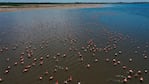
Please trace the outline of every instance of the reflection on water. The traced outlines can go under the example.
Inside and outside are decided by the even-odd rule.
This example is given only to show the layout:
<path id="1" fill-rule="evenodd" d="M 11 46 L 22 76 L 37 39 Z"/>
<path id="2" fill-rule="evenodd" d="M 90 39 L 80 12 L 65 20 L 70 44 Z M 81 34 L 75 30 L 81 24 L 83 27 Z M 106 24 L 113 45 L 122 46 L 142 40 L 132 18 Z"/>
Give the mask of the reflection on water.
<path id="1" fill-rule="evenodd" d="M 133 11 L 127 7 L 133 8 L 135 4 L 130 4 L 133 6 L 127 5 L 123 5 L 120 7 L 115 6 L 100 8 L 71 9 L 48 9 L 10 12 L 6 12 L 0 13 L 0 78 L 0 83 L 3 84 L 29 84 L 52 84 L 57 83 L 61 84 L 65 83 L 72 84 L 112 84 L 119 84 L 124 82 L 128 82 L 128 84 L 139 84 L 143 82 L 144 84 L 148 84 L 149 80 L 147 80 L 149 77 L 147 72 L 149 68 L 148 51 L 148 43 L 149 21 L 148 17 L 144 17 L 141 13 L 136 14 L 128 11 Z M 137 7 L 141 9 L 139 4 Z M 144 5 L 143 8 L 148 6 Z M 142 10 L 139 11 L 142 12 Z M 148 12 L 145 13 L 148 14 Z"/>

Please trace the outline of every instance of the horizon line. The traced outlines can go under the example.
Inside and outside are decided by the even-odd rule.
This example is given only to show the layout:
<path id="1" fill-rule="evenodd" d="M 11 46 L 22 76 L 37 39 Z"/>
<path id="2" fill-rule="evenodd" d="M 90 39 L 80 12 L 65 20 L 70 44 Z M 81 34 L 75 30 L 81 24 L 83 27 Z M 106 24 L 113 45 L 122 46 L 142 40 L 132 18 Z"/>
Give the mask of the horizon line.
<path id="1" fill-rule="evenodd" d="M 12 2 L 9 1 L 3 2 L 0 1 L 0 3 L 142 3 L 149 2 L 149 1 L 144 1 L 142 2 L 138 1 L 134 2 L 136 1 L 128 2 L 129 1 L 125 2 L 124 1 L 118 2 L 29 2 L 31 1 L 27 2 L 21 2 L 23 1 L 19 2 L 14 1 Z"/>

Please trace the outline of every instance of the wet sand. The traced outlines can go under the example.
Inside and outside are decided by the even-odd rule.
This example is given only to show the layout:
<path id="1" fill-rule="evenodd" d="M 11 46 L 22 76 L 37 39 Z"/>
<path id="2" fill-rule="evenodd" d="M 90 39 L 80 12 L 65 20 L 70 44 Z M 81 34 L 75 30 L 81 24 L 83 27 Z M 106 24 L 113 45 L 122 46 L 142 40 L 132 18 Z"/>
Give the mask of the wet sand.
<path id="1" fill-rule="evenodd" d="M 53 8 L 62 9 L 77 8 L 90 8 L 94 7 L 92 8 L 96 7 L 100 7 L 103 5 L 101 4 L 39 4 L 41 5 L 37 4 L 39 5 L 34 4 L 32 5 L 28 5 L 14 6 L 0 6 L 0 12 L 8 12 L 22 10 L 27 10 L 38 9 Z"/>

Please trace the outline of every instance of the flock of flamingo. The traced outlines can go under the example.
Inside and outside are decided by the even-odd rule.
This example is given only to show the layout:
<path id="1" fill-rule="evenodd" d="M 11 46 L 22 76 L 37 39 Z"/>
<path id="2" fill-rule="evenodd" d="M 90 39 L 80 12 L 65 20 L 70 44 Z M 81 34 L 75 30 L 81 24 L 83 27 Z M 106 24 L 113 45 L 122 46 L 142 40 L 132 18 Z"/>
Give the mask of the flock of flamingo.
<path id="1" fill-rule="evenodd" d="M 61 52 L 57 52 L 57 50 L 55 49 L 53 49 L 56 53 L 53 55 L 47 52 L 47 54 L 45 55 L 36 56 L 35 54 L 39 51 L 41 50 L 42 53 L 43 49 L 46 50 L 47 47 L 53 45 L 51 44 L 50 43 L 50 39 L 49 41 L 45 40 L 42 40 L 38 46 L 40 47 L 34 47 L 33 45 L 34 43 L 33 42 L 29 42 L 28 45 L 21 45 L 26 47 L 25 48 L 21 50 L 18 48 L 20 48 L 19 44 L 14 45 L 16 46 L 10 47 L 4 46 L 0 48 L 0 59 L 3 58 L 5 58 L 5 61 L 9 63 L 9 62 L 13 60 L 7 56 L 6 58 L 4 57 L 2 56 L 5 54 L 10 52 L 8 51 L 21 51 L 18 58 L 15 59 L 18 61 L 13 61 L 13 64 L 6 64 L 9 66 L 5 66 L 5 68 L 0 73 L 4 75 L 0 75 L 0 83 L 5 83 L 5 81 L 9 81 L 10 80 L 5 80 L 10 73 L 14 73 L 10 71 L 13 67 L 14 69 L 18 66 L 22 66 L 23 68 L 24 69 L 20 69 L 20 72 L 25 75 L 27 73 L 28 73 L 34 68 L 40 67 L 44 65 L 48 65 L 47 62 L 47 61 L 54 60 L 55 63 L 51 65 L 55 67 L 51 71 L 47 69 L 47 70 L 43 72 L 43 74 L 39 74 L 39 77 L 36 77 L 38 81 L 43 81 L 46 75 L 47 76 L 49 81 L 54 81 L 55 84 L 60 84 L 59 79 L 55 77 L 54 73 L 55 75 L 60 70 L 62 70 L 67 73 L 68 72 L 70 71 L 71 67 L 72 66 L 60 66 L 57 64 L 61 64 L 61 59 L 65 59 L 70 56 L 69 55 L 70 53 L 75 54 L 76 57 L 78 61 L 79 62 L 86 67 L 87 71 L 89 69 L 96 68 L 92 66 L 92 63 L 87 63 L 87 62 L 85 59 L 84 61 L 85 57 L 84 53 L 88 53 L 91 55 L 90 58 L 95 57 L 95 58 L 93 61 L 93 63 L 99 63 L 101 59 L 98 57 L 100 52 L 105 53 L 114 52 L 114 54 L 112 55 L 112 59 L 105 56 L 106 57 L 102 60 L 105 60 L 106 63 L 110 63 L 113 67 L 118 66 L 120 66 L 124 72 L 126 72 L 120 81 L 120 83 L 129 83 L 133 78 L 140 81 L 140 83 L 143 83 L 145 78 L 143 76 L 145 73 L 147 76 L 148 72 L 148 69 L 140 70 L 136 70 L 132 68 L 131 68 L 126 64 L 123 63 L 123 59 L 117 59 L 119 58 L 116 58 L 126 52 L 122 50 L 121 51 L 119 47 L 118 49 L 120 43 L 122 43 L 123 40 L 127 40 L 131 38 L 128 36 L 126 36 L 120 33 L 115 33 L 107 31 L 103 31 L 106 32 L 102 35 L 105 36 L 109 37 L 108 38 L 101 47 L 98 46 L 99 42 L 95 40 L 99 38 L 85 40 L 86 43 L 82 45 L 81 44 L 81 40 L 78 38 L 69 37 L 59 43 L 63 45 L 61 48 L 62 51 L 65 46 L 67 51 L 66 53 L 65 49 Z M 68 84 L 72 83 L 73 79 L 73 75 L 70 74 L 63 82 L 64 84 Z M 148 57 L 147 54 L 143 53 L 142 58 L 145 60 L 143 61 L 148 61 Z M 127 59 L 129 63 L 131 63 L 136 60 L 132 59 L 134 58 L 130 58 L 128 59 Z M 79 80 L 74 83 L 76 84 L 82 84 L 83 80 Z M 31 59 L 31 63 L 28 64 L 26 61 Z M 147 44 L 146 42 L 145 47 L 148 48 L 148 43 Z M 140 53 L 137 50 L 133 52 L 136 53 Z M 140 49 L 140 46 L 136 46 L 137 49 Z M 1 65 L 0 63 L 0 67 L 4 67 Z M 115 51 L 119 50 L 116 53 Z M 66 45 L 70 45 L 69 47 Z"/>

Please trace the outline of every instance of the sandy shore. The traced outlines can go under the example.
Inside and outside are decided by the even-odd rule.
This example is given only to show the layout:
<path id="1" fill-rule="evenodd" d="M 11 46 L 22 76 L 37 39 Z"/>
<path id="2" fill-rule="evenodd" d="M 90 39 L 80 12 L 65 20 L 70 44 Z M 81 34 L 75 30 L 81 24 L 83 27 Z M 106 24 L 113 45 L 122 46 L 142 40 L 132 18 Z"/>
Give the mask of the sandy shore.
<path id="1" fill-rule="evenodd" d="M 0 6 L 0 12 L 9 12 L 13 11 L 26 10 L 38 9 L 53 8 L 62 9 L 77 8 L 89 8 L 96 7 L 100 7 L 103 5 L 101 4 L 44 4 L 38 5 L 40 4 L 36 5 L 35 4 L 33 5 L 29 5 L 15 6 Z"/>

